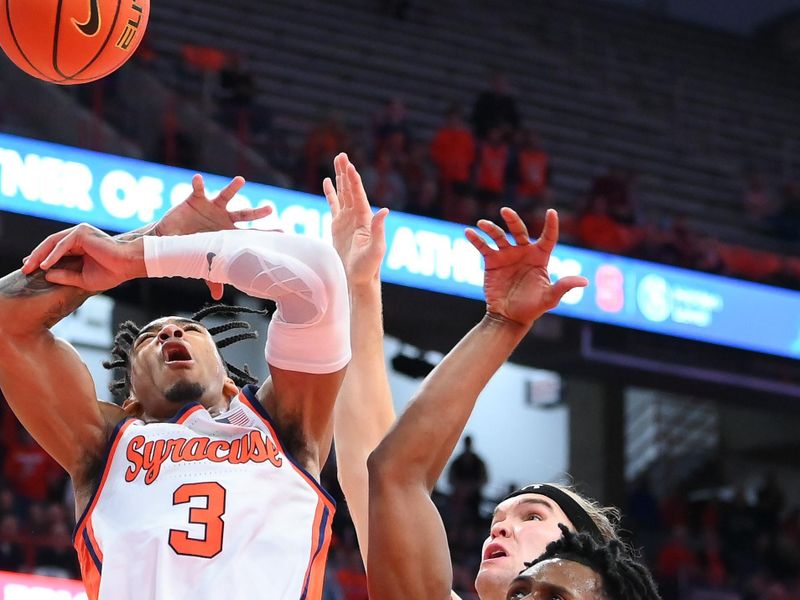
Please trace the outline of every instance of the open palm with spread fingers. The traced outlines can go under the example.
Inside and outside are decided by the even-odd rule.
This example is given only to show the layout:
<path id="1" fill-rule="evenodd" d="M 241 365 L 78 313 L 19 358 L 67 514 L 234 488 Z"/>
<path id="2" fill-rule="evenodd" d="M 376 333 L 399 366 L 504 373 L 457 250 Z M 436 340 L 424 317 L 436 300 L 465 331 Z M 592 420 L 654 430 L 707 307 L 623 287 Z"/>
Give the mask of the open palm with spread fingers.
<path id="1" fill-rule="evenodd" d="M 333 244 L 343 262 L 350 286 L 371 282 L 379 277 L 381 263 L 385 250 L 385 220 L 389 209 L 383 208 L 373 215 L 360 175 L 345 153 L 340 153 L 333 159 L 336 176 L 336 185 L 327 177 L 323 182 L 323 189 L 333 216 L 332 227 Z"/>
<path id="2" fill-rule="evenodd" d="M 551 254 L 557 242 L 559 226 L 557 212 L 551 209 L 547 211 L 544 228 L 539 239 L 534 242 L 530 238 L 525 224 L 514 210 L 504 207 L 501 211 L 501 215 L 515 242 L 510 242 L 504 230 L 498 225 L 488 220 L 480 220 L 476 226 L 495 242 L 498 248 L 493 248 L 475 229 L 466 229 L 466 236 L 485 259 L 484 289 L 488 312 L 527 326 L 549 310 L 557 306 L 562 297 L 571 289 L 588 285 L 586 278 L 577 276 L 567 276 L 552 284 L 547 269 Z"/>
<path id="3" fill-rule="evenodd" d="M 244 178 L 237 176 L 214 197 L 208 197 L 202 176 L 196 173 L 192 179 L 192 192 L 184 201 L 168 210 L 149 234 L 165 236 L 179 235 L 235 229 L 237 224 L 260 219 L 272 214 L 272 207 L 268 205 L 232 211 L 228 211 L 228 205 L 245 184 Z M 83 225 L 79 225 L 52 235 L 41 242 L 23 261 L 22 273 L 31 275 L 53 251 L 62 240 Z M 218 300 L 222 297 L 223 287 L 221 283 L 207 282 L 213 298 Z M 90 276 L 90 281 L 95 279 L 94 267 L 88 267 L 86 274 Z M 100 284 L 100 280 L 91 282 L 96 285 Z M 110 284 L 109 279 L 100 286 Z"/>
<path id="4" fill-rule="evenodd" d="M 196 173 L 192 179 L 192 193 L 187 199 L 170 209 L 159 221 L 157 234 L 162 235 L 180 235 L 234 229 L 236 224 L 261 219 L 272 213 L 272 207 L 268 205 L 260 207 L 229 211 L 228 206 L 235 196 L 245 184 L 244 178 L 237 176 L 213 198 L 208 196 L 202 176 Z"/>

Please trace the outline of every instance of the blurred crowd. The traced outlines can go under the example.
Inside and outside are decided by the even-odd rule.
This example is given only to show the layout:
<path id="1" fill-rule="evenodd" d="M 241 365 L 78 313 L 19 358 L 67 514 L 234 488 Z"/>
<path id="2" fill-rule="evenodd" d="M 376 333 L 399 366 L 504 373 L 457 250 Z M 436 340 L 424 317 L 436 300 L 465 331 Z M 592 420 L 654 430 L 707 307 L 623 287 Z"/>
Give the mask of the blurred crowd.
<path id="1" fill-rule="evenodd" d="M 734 276 L 785 287 L 800 288 L 800 261 L 785 253 L 767 252 L 736 244 L 727 244 L 695 230 L 684 215 L 651 223 L 643 216 L 637 186 L 639 174 L 624 165 L 610 165 L 606 172 L 595 177 L 582 197 L 558 199 L 551 186 L 557 165 L 533 126 L 525 125 L 508 79 L 502 72 L 495 72 L 469 110 L 457 103 L 448 106 L 430 140 L 422 138 L 410 124 L 404 100 L 392 97 L 373 118 L 370 127 L 354 134 L 345 127 L 343 118 L 333 110 L 310 128 L 299 156 L 292 156 L 283 137 L 264 119 L 252 138 L 258 148 L 284 176 L 286 185 L 318 194 L 322 178 L 332 175 L 332 157 L 342 149 L 349 152 L 354 163 L 360 166 L 369 196 L 374 204 L 430 217 L 470 224 L 483 217 L 495 218 L 501 206 L 509 205 L 521 214 L 532 232 L 540 231 L 545 209 L 556 205 L 562 209 L 562 232 L 567 243 L 707 272 Z M 800 240 L 800 182 L 786 182 L 780 194 L 773 191 L 763 173 L 750 166 L 743 171 L 742 230 L 788 243 L 786 249 Z M 260 113 L 255 104 L 257 91 L 246 71 L 238 71 L 246 94 L 221 93 L 220 123 L 241 132 L 242 114 Z M 223 69 L 222 90 L 231 90 L 231 75 Z"/>
<path id="2" fill-rule="evenodd" d="M 447 106 L 431 136 L 419 134 L 408 118 L 408 108 L 402 98 L 391 98 L 360 128 L 347 127 L 343 114 L 331 108 L 315 122 L 309 122 L 303 142 L 291 141 L 278 123 L 281 119 L 268 108 L 246 58 L 212 48 L 185 47 L 180 64 L 171 67 L 188 78 L 199 71 L 215 76 L 206 109 L 214 120 L 266 160 L 270 168 L 255 170 L 242 160 L 241 174 L 259 181 L 319 194 L 323 177 L 332 176 L 332 158 L 344 150 L 360 170 L 373 205 L 471 225 L 481 217 L 496 217 L 499 207 L 509 205 L 520 213 L 533 233 L 540 230 L 547 207 L 560 209 L 563 242 L 603 251 L 800 290 L 800 259 L 794 257 L 800 240 L 800 181 L 773 181 L 755 165 L 743 166 L 741 197 L 730 199 L 741 215 L 740 230 L 751 239 L 770 240 L 771 252 L 743 243 L 726 243 L 704 232 L 701 221 L 679 214 L 653 219 L 646 207 L 648 198 L 639 191 L 639 179 L 646 176 L 622 164 L 599 166 L 586 190 L 574 197 L 558 197 L 552 182 L 558 175 L 558 162 L 547 149 L 547 143 L 521 113 L 511 84 L 504 72 L 495 71 L 469 107 L 456 102 Z M 198 170 L 198 135 L 165 118 L 164 131 L 148 158 L 164 163 Z M 113 76 L 99 82 L 102 107 L 113 106 L 117 92 Z M 151 47 L 139 49 L 136 59 L 152 70 L 157 61 Z M 97 91 L 85 91 L 83 100 L 90 106 L 98 105 Z M 185 83 L 187 97 L 196 96 L 191 83 Z"/>

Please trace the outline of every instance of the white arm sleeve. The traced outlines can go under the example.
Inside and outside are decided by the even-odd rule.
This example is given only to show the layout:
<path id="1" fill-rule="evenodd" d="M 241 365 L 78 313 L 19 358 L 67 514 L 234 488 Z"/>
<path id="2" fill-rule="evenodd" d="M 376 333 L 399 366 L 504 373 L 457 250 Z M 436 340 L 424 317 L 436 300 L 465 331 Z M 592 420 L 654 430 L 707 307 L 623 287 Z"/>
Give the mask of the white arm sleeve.
<path id="1" fill-rule="evenodd" d="M 302 236 L 278 232 L 232 230 L 181 236 L 144 236 L 144 257 L 148 277 L 182 277 L 202 279 L 232 285 L 250 296 L 275 300 L 278 306 L 269 326 L 266 353 L 268 363 L 282 369 L 319 374 L 338 371 L 348 363 L 351 357 L 349 334 L 349 304 L 345 274 L 342 263 L 332 246 Z"/>

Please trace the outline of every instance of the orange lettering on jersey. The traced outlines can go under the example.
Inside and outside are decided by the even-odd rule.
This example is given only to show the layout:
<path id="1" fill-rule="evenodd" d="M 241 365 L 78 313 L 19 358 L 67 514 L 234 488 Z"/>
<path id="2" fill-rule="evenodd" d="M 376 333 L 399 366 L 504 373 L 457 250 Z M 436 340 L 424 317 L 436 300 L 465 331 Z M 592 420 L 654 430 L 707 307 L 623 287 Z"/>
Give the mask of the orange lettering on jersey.
<path id="1" fill-rule="evenodd" d="M 282 466 L 283 460 L 274 441 L 265 437 L 258 431 L 250 431 L 248 434 L 233 440 L 212 440 L 207 437 L 160 439 L 147 442 L 144 436 L 138 435 L 130 439 L 126 452 L 126 457 L 130 464 L 125 473 L 125 482 L 132 482 L 144 471 L 144 483 L 149 485 L 156 481 L 165 462 L 179 463 L 206 460 L 217 463 L 243 464 L 249 462 L 263 463 L 268 462 L 278 469 Z"/>
<path id="2" fill-rule="evenodd" d="M 157 478 L 160 473 L 162 464 L 168 459 L 169 455 L 167 448 L 167 440 L 160 439 L 148 442 L 145 445 L 143 469 L 146 471 L 145 478 L 145 483 L 149 485 Z"/>
<path id="3" fill-rule="evenodd" d="M 126 456 L 131 465 L 126 471 L 125 476 L 126 482 L 132 482 L 137 477 L 143 466 L 143 458 L 141 454 L 141 449 L 145 442 L 145 438 L 142 436 L 135 436 L 129 443 L 126 454 Z"/>
<path id="4" fill-rule="evenodd" d="M 208 458 L 207 448 L 209 443 L 211 440 L 207 437 L 196 437 L 187 441 L 182 453 L 182 459 L 186 461 L 199 461 Z"/>
<path id="5" fill-rule="evenodd" d="M 215 440 L 210 443 L 207 449 L 208 455 L 208 459 L 213 462 L 218 463 L 224 462 L 227 460 L 230 447 L 230 443 L 225 440 Z"/>

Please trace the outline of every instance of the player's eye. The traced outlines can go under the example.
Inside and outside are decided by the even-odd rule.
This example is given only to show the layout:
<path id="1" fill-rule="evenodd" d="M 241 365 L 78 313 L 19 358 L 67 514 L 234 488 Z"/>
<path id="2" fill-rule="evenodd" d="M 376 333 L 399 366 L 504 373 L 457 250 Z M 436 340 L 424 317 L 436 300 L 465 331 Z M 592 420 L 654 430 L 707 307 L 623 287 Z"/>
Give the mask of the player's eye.
<path id="1" fill-rule="evenodd" d="M 524 585 L 522 584 L 515 584 L 517 585 L 512 585 L 507 594 L 506 600 L 521 600 L 528 595 Z"/>
<path id="2" fill-rule="evenodd" d="M 134 348 L 138 347 L 140 345 L 145 341 L 154 337 L 155 337 L 155 333 L 150 332 L 148 333 L 141 334 L 134 344 Z"/>

